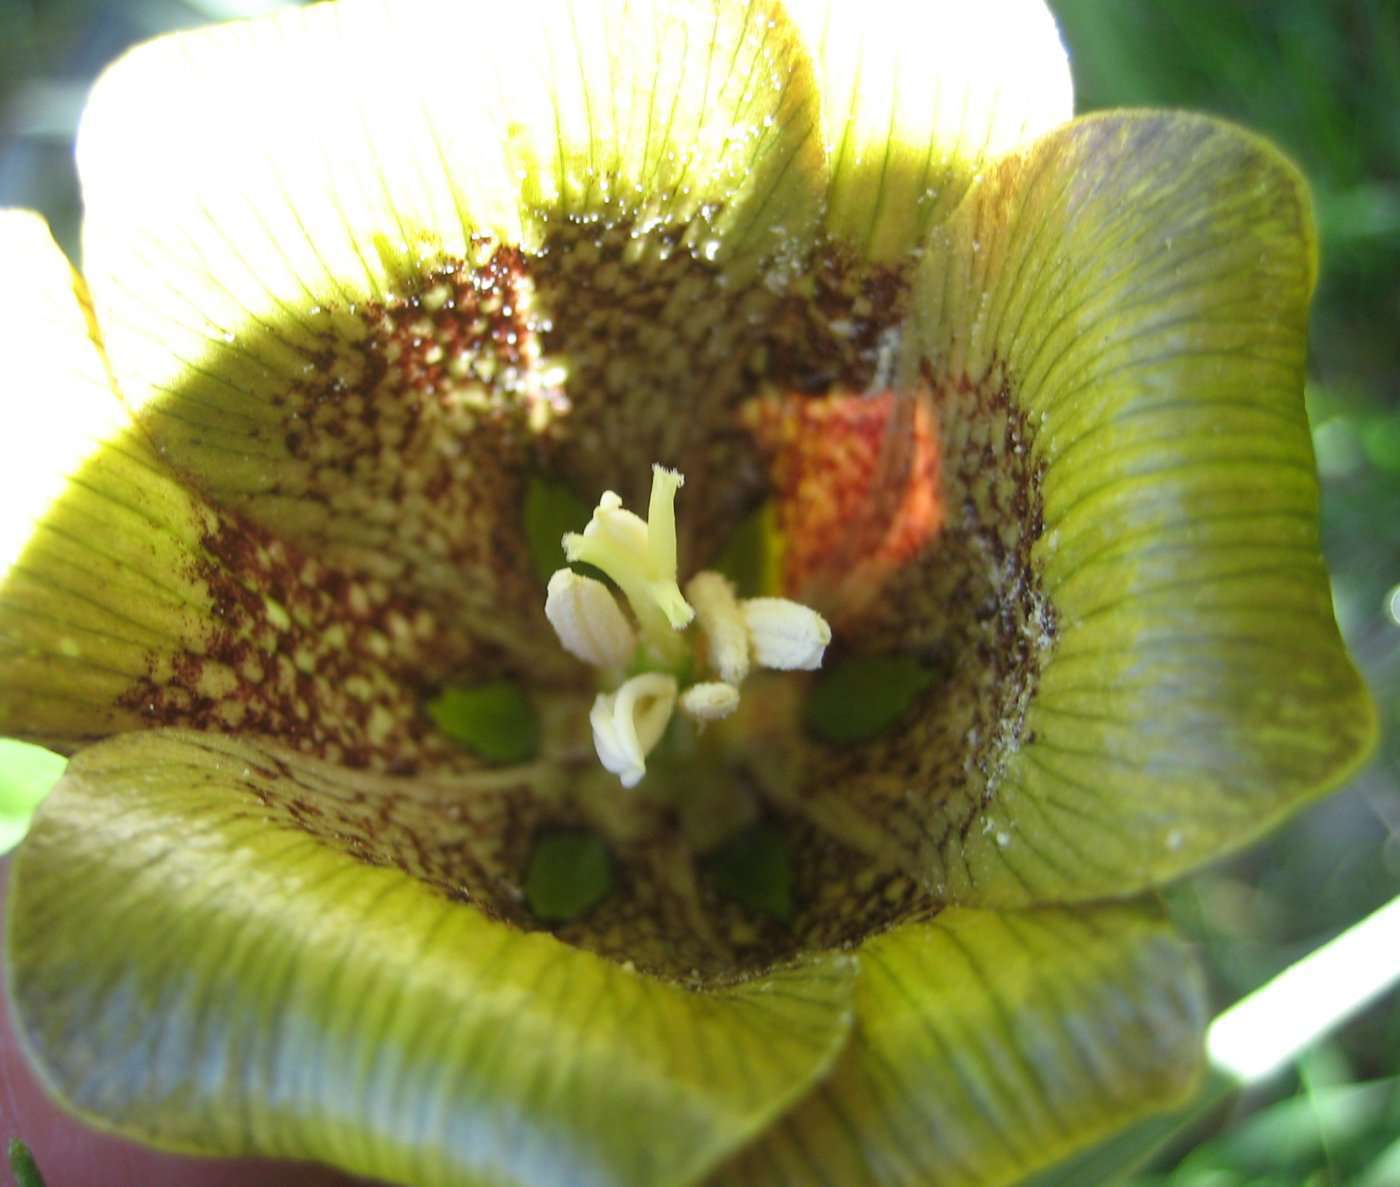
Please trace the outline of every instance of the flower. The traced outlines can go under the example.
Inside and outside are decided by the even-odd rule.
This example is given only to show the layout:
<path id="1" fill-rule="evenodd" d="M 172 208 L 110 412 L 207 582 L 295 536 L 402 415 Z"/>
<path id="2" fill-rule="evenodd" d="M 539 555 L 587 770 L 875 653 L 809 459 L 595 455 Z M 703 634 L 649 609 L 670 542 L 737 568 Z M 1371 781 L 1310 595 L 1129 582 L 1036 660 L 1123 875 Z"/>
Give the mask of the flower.
<path id="1" fill-rule="evenodd" d="M 1300 395 L 1314 244 L 1302 180 L 1267 144 L 1209 119 L 1147 111 L 1069 120 L 1069 77 L 1050 16 L 1037 4 L 844 5 L 833 0 L 527 0 L 508 6 L 343 3 L 152 43 L 100 81 L 81 131 L 85 279 L 78 282 L 32 216 L 4 218 L 6 359 L 25 396 L 26 432 L 5 435 L 0 602 L 0 730 L 75 754 L 16 858 L 6 945 L 10 995 L 31 1056 L 59 1099 L 82 1116 L 168 1149 L 301 1156 L 406 1184 L 1006 1183 L 1187 1092 L 1197 1071 L 1203 995 L 1189 954 L 1145 896 L 1166 880 L 1249 839 L 1353 770 L 1374 737 L 1373 709 L 1338 639 L 1316 536 L 1316 484 Z M 654 464 L 685 472 L 671 534 L 618 529 L 669 623 L 609 615 L 604 574 L 563 570 L 565 533 L 640 502 Z M 820 671 L 739 672 L 730 598 L 751 641 L 775 598 L 802 604 L 831 628 Z M 665 642 L 697 606 L 696 644 Z"/>

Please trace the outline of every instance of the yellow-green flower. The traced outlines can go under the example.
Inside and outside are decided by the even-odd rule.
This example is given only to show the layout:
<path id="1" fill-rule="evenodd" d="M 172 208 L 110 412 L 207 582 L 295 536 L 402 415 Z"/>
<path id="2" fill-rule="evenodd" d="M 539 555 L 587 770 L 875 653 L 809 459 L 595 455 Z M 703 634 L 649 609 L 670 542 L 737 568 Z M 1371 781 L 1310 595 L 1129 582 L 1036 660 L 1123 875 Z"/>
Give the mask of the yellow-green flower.
<path id="1" fill-rule="evenodd" d="M 6 938 L 9 992 L 31 1059 L 61 1102 L 96 1123 L 168 1149 L 303 1157 L 401 1183 L 629 1187 L 1008 1183 L 1188 1091 L 1197 1073 L 1204 997 L 1190 955 L 1145 896 L 1168 879 L 1247 841 L 1354 770 L 1375 733 L 1371 705 L 1338 639 L 1316 536 L 1317 487 L 1300 393 L 1315 244 L 1302 180 L 1266 143 L 1207 118 L 1145 111 L 1071 120 L 1069 74 L 1051 18 L 1039 4 L 806 0 L 520 0 L 509 4 L 344 2 L 151 43 L 99 81 L 81 131 L 85 278 L 78 281 L 33 215 L 0 218 L 0 320 L 12 418 L 0 444 L 0 731 L 75 755 L 16 857 Z M 594 506 L 625 545 L 622 554 L 581 546 Z M 646 504 L 654 467 L 676 510 L 607 521 Z"/>

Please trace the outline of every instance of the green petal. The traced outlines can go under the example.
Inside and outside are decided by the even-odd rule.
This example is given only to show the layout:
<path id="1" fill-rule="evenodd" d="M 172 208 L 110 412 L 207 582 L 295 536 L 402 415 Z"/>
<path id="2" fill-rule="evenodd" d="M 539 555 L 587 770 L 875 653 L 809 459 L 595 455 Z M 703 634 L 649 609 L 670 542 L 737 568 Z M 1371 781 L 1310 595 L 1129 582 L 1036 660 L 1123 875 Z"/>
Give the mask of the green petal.
<path id="1" fill-rule="evenodd" d="M 855 1037 L 831 1076 L 768 1134 L 712 1178 L 713 1187 L 964 1187 L 1009 1184 L 1149 1112 L 1167 1107 L 1188 1093 L 1200 1068 L 1206 996 L 1188 947 L 1149 911 L 1130 906 L 995 913 L 952 908 L 928 923 L 909 924 L 864 944 Z"/>
<path id="2" fill-rule="evenodd" d="M 13 212 L 0 216 L 0 250 L 18 280 L 0 295 L 5 356 L 13 368 L 22 429 L 0 435 L 0 472 L 6 484 L 0 511 L 0 731 L 66 751 L 110 733 L 155 724 L 187 724 L 208 729 L 239 729 L 288 739 L 323 756 L 352 755 L 355 761 L 413 766 L 428 757 L 465 762 L 445 740 L 432 738 L 417 692 L 475 658 L 470 641 L 446 637 L 433 617 L 374 578 L 335 572 L 211 506 L 174 480 L 143 434 L 135 431 L 116 393 L 86 307 L 86 292 L 36 216 Z"/>
<path id="3" fill-rule="evenodd" d="M 130 432 L 130 420 L 113 389 L 82 286 L 38 216 L 11 210 L 0 215 L 0 253 L 12 281 L 0 289 L 0 330 L 8 372 L 12 427 L 0 436 L 0 665 L 0 730 L 67 748 L 97 735 L 140 724 L 140 711 L 121 700 L 150 670 L 156 656 L 188 633 L 192 619 L 208 615 L 209 594 L 191 574 L 192 560 L 210 524 L 200 505 L 165 476 L 146 443 Z"/>
<path id="4" fill-rule="evenodd" d="M 1292 809 L 1344 781 L 1372 749 L 1374 708 L 1339 639 L 1318 539 L 1318 489 L 1302 398 L 1307 307 L 1316 273 L 1315 239 L 1303 180 L 1270 146 L 1232 127 L 1194 116 L 1142 112 L 1081 119 L 989 173 L 954 219 L 934 233 L 917 288 L 924 350 L 941 381 L 1008 393 L 1027 418 L 1040 467 L 1044 525 L 1031 558 L 1053 615 L 1050 648 L 1023 726 L 1000 755 L 1006 770 L 976 819 L 953 832 L 934 859 L 935 878 L 966 902 L 1114 895 L 1160 881 L 1257 836 Z"/>
<path id="5" fill-rule="evenodd" d="M 822 129 L 830 160 L 828 228 L 873 259 L 895 259 L 922 240 L 929 227 L 955 209 L 975 175 L 987 163 L 1068 119 L 1072 113 L 1072 87 L 1067 58 L 1050 12 L 1039 0 L 998 0 L 976 4 L 934 0 L 914 5 L 897 0 L 787 0 L 788 10 L 812 48 L 822 95 Z"/>
<path id="6" fill-rule="evenodd" d="M 378 809 L 423 790 L 208 736 L 145 732 L 83 751 L 41 811 L 14 868 L 6 964 L 17 1023 L 31 1057 L 60 1101 L 91 1121 L 172 1150 L 304 1157 L 417 1187 L 493 1183 L 660 1187 L 692 1181 L 765 1127 L 830 1067 L 848 1035 L 854 964 L 844 954 L 818 958 L 727 989 L 695 993 L 491 919 L 463 901 L 376 860 Z M 418 841 L 445 853 L 466 828 L 459 815 L 445 814 Z M 334 840 L 318 840 L 295 821 L 324 822 Z M 429 860 L 421 846 L 407 861 Z"/>
<path id="7" fill-rule="evenodd" d="M 118 382 L 166 459 L 207 493 L 327 560 L 423 591 L 476 633 L 523 653 L 538 622 L 537 587 L 518 537 L 525 453 L 535 445 L 527 409 L 548 420 L 586 401 L 587 392 L 561 389 L 572 347 L 548 358 L 550 335 L 568 337 L 607 281 L 590 273 L 589 295 L 539 278 L 554 235 L 566 237 L 549 262 L 598 261 L 601 238 L 613 235 L 629 254 L 608 273 L 625 276 L 645 256 L 654 288 L 672 253 L 706 283 L 802 245 L 817 228 L 822 161 L 811 69 L 775 0 L 740 4 L 537 1 L 491 5 L 409 0 L 388 5 L 351 0 L 161 39 L 133 51 L 98 81 L 83 123 L 78 152 L 85 204 L 84 263 Z M 449 304 L 434 304 L 441 269 L 455 263 L 460 286 Z M 437 312 L 449 323 L 444 341 L 413 329 Z M 686 319 L 696 323 L 694 294 L 681 297 Z"/>

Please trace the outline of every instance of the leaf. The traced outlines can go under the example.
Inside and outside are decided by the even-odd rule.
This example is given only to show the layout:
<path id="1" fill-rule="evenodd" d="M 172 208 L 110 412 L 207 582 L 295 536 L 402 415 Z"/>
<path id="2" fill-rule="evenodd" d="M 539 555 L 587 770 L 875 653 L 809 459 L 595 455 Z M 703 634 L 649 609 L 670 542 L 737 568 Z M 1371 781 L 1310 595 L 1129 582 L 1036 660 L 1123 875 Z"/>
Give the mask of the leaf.
<path id="1" fill-rule="evenodd" d="M 39 747 L 10 739 L 0 738 L 0 854 L 7 852 L 22 839 L 27 831 L 34 810 L 61 776 L 67 762 L 65 758 Z"/>
<path id="2" fill-rule="evenodd" d="M 18 1139 L 11 1139 L 8 1148 L 8 1161 L 17 1187 L 45 1187 L 45 1182 L 34 1158 L 27 1146 Z"/>

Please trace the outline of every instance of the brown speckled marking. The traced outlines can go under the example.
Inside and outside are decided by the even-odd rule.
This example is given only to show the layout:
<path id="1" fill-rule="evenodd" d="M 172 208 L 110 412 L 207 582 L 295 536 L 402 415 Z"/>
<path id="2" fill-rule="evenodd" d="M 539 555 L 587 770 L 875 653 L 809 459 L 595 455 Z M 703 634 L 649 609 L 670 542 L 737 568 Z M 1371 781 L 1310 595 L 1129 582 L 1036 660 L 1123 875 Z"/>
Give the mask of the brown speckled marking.
<path id="1" fill-rule="evenodd" d="M 758 341 L 775 298 L 760 283 L 721 284 L 717 269 L 686 246 L 682 228 L 660 228 L 640 237 L 627 222 L 565 222 L 553 229 L 532 266 L 539 302 L 550 311 L 550 327 L 541 333 L 545 351 L 565 367 L 572 412 L 560 435 L 549 467 L 568 477 L 587 502 L 606 489 L 616 489 L 629 505 L 645 505 L 653 460 L 680 468 L 687 475 L 679 515 L 682 566 L 713 542 L 697 539 L 714 516 L 696 513 L 718 489 L 713 439 L 748 386 L 746 361 Z M 751 466 L 747 493 L 752 496 L 758 476 Z"/>
<path id="2" fill-rule="evenodd" d="M 844 639 L 832 662 L 848 651 L 924 655 L 943 678 L 927 691 L 907 724 L 859 749 L 819 747 L 815 760 L 823 775 L 810 791 L 817 814 L 832 820 L 853 812 L 878 829 L 890 853 L 927 878 L 936 894 L 950 866 L 960 860 L 960 842 L 991 802 L 1005 761 L 1021 742 L 1025 717 L 1042 665 L 1054 644 L 1057 622 L 1031 561 L 1031 550 L 1043 527 L 1040 494 L 1041 467 L 1033 458 L 1030 429 L 1001 378 L 975 385 L 962 380 L 941 380 L 930 370 L 926 375 L 944 431 L 943 477 L 949 522 L 922 559 L 897 573 L 853 639 Z M 839 805 L 824 788 L 841 787 Z"/>
<path id="3" fill-rule="evenodd" d="M 347 771 L 337 765 L 281 760 L 273 750 L 264 750 L 255 761 L 241 763 L 243 785 L 253 795 L 249 811 L 264 820 L 303 831 L 369 865 L 395 869 L 424 882 L 454 901 L 470 902 L 493 917 L 529 927 L 515 872 L 528 853 L 533 834 L 544 814 L 545 799 L 532 795 L 528 775 L 501 778 L 447 773 L 410 777 L 367 771 Z"/>
<path id="4" fill-rule="evenodd" d="M 125 694 L 121 703 L 143 715 L 153 726 L 178 726 L 272 738 L 307 754 L 349 766 L 412 772 L 425 765 L 464 765 L 462 753 L 433 731 L 419 707 L 423 690 L 442 680 L 474 650 L 427 609 L 394 592 L 381 580 L 334 569 L 231 515 L 220 514 L 202 541 L 202 555 L 191 576 L 206 585 L 213 605 L 211 618 L 196 644 L 167 659 L 153 660 L 149 674 Z"/>
<path id="5" fill-rule="evenodd" d="M 859 260 L 849 249 L 836 245 L 818 251 L 779 293 L 760 352 L 751 359 L 751 374 L 783 390 L 817 396 L 833 391 L 879 390 L 887 386 L 889 377 L 880 373 L 894 362 L 891 352 L 897 344 L 897 331 L 908 309 L 912 268 L 894 265 L 873 265 Z"/>
<path id="6" fill-rule="evenodd" d="M 765 385 L 818 394 L 834 383 L 860 391 L 872 382 L 891 343 L 890 330 L 902 319 L 908 300 L 908 269 L 862 265 L 843 247 L 818 251 L 804 270 L 762 273 L 740 285 L 687 247 L 681 229 L 661 228 L 641 237 L 627 222 L 563 224 L 552 233 L 530 269 L 539 308 L 549 310 L 548 326 L 540 332 L 543 353 L 566 369 L 570 414 L 550 439 L 551 467 L 569 476 L 586 499 L 613 488 L 631 505 L 645 505 L 652 461 L 679 467 L 688 479 L 679 503 L 682 567 L 701 567 L 765 488 L 766 478 L 752 435 L 739 426 L 735 411 Z"/>
<path id="7" fill-rule="evenodd" d="M 652 460 L 681 466 L 688 477 L 681 508 L 683 568 L 701 564 L 768 489 L 763 457 L 736 412 L 765 390 L 814 396 L 888 389 L 908 305 L 908 269 L 866 265 L 838 246 L 816 250 L 806 264 L 733 283 L 689 247 L 685 230 L 599 222 L 560 224 L 535 256 L 481 240 L 468 261 L 442 261 L 404 296 L 377 306 L 331 312 L 336 330 L 299 381 L 277 395 L 282 441 L 307 487 L 282 491 L 281 542 L 233 514 L 221 514 L 199 574 L 213 592 L 219 619 L 199 646 L 131 694 L 153 723 L 258 733 L 361 773 L 260 781 L 254 809 L 375 865 L 393 867 L 519 926 L 534 927 L 519 890 L 534 838 L 543 829 L 584 825 L 606 832 L 619 864 L 619 891 L 585 919 L 555 929 L 562 939 L 659 973 L 706 982 L 745 974 L 806 947 L 848 945 L 907 916 L 936 910 L 936 900 L 911 872 L 955 861 L 958 842 L 995 789 L 999 761 L 1015 743 L 1054 624 L 1029 559 L 1041 522 L 1029 433 L 1002 381 L 974 386 L 925 371 L 942 438 L 947 526 L 936 544 L 894 577 L 877 603 L 835 652 L 918 651 L 948 674 L 905 727 L 865 748 L 809 750 L 804 769 L 820 776 L 768 804 L 790 837 L 798 911 L 787 927 L 718 896 L 670 810 L 625 807 L 605 826 L 579 789 L 599 772 L 586 742 L 549 735 L 546 761 L 532 772 L 485 781 L 422 718 L 421 697 L 452 673 L 510 674 L 577 700 L 575 718 L 585 714 L 592 692 L 550 639 L 520 528 L 522 477 L 533 467 L 569 477 L 586 501 L 607 487 L 642 502 Z M 844 830 L 843 813 L 893 841 L 872 846 Z"/>
<path id="8" fill-rule="evenodd" d="M 787 924 L 749 910 L 719 893 L 680 835 L 671 829 L 647 839 L 644 845 L 614 847 L 619 862 L 619 890 L 583 920 L 554 929 L 562 939 L 647 971 L 703 984 L 746 976 L 808 949 L 850 946 L 917 910 L 931 909 L 930 900 L 913 878 L 875 862 L 800 818 L 773 817 L 787 836 L 792 867 L 795 914 Z"/>
<path id="9" fill-rule="evenodd" d="M 551 324 L 536 300 L 528 262 L 517 249 L 479 238 L 468 261 L 447 261 L 427 271 L 404 297 L 337 313 L 297 383 L 269 397 L 281 415 L 281 442 L 298 476 L 286 494 L 297 501 L 287 516 L 295 537 L 330 561 L 413 591 L 415 597 L 474 638 L 517 652 L 519 665 L 566 674 L 556 650 L 538 647 L 534 581 L 522 543 L 518 517 L 525 475 L 535 454 L 568 417 L 569 403 L 558 363 L 542 354 L 542 336 Z"/>

